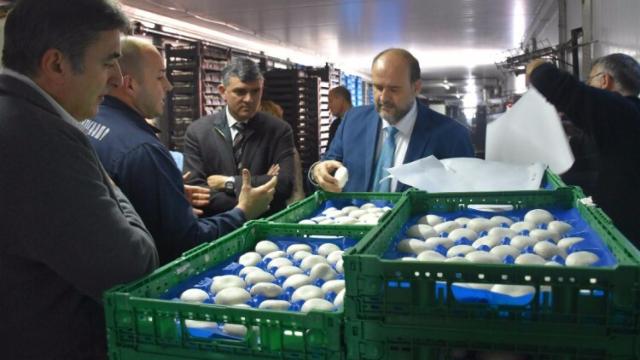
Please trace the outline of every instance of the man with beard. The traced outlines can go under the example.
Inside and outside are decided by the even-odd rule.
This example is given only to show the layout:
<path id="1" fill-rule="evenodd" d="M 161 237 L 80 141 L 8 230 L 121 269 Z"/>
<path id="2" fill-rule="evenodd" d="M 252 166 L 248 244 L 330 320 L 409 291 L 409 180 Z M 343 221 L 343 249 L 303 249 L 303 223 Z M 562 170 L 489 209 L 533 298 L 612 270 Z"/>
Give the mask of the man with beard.
<path id="1" fill-rule="evenodd" d="M 354 108 L 347 113 L 322 161 L 312 165 L 309 173 L 311 182 L 328 191 L 334 192 L 347 191 L 398 192 L 405 191 L 409 187 L 393 179 L 381 180 L 388 176 L 387 168 L 410 162 L 433 155 L 439 159 L 458 157 L 471 157 L 475 155 L 468 131 L 454 120 L 429 109 L 415 99 L 421 89 L 420 69 L 418 61 L 407 50 L 394 48 L 382 51 L 374 59 L 372 65 L 372 79 L 374 90 L 374 105 L 365 106 Z M 333 174 L 341 166 L 345 166 L 349 173 L 349 179 L 344 188 L 340 188 Z"/>

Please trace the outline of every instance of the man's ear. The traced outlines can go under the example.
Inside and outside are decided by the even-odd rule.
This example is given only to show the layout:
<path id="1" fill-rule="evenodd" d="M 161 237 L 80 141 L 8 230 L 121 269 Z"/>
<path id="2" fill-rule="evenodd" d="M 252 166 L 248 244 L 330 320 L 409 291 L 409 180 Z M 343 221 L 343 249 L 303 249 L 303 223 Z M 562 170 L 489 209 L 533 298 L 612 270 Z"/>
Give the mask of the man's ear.
<path id="1" fill-rule="evenodd" d="M 607 90 L 612 91 L 615 89 L 615 81 L 613 77 L 609 74 L 605 72 L 602 76 L 602 88 Z"/>
<path id="2" fill-rule="evenodd" d="M 122 86 L 128 94 L 132 96 L 135 94 L 136 88 L 138 85 L 135 79 L 129 74 L 123 74 L 123 79 Z"/>
<path id="3" fill-rule="evenodd" d="M 225 86 L 221 83 L 222 84 L 219 84 L 217 88 L 218 88 L 218 92 L 223 98 L 226 102 L 226 97 L 225 90 L 226 90 Z"/>
<path id="4" fill-rule="evenodd" d="M 73 70 L 70 63 L 65 55 L 58 49 L 51 48 L 45 51 L 40 60 L 39 67 L 39 75 L 44 78 L 55 83 L 60 84 L 64 83 L 66 76 Z"/>
<path id="5" fill-rule="evenodd" d="M 419 95 L 421 93 L 422 87 L 422 83 L 420 78 L 413 83 L 413 87 L 415 95 Z"/>

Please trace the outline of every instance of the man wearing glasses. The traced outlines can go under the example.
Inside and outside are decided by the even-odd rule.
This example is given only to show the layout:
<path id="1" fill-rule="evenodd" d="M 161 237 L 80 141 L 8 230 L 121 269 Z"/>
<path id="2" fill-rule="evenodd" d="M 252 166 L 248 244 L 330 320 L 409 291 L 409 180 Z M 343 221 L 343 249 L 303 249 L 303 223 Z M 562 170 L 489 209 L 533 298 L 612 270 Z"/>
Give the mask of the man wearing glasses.
<path id="1" fill-rule="evenodd" d="M 590 74 L 585 84 L 569 74 L 542 60 L 535 60 L 527 66 L 527 76 L 531 84 L 541 93 L 560 111 L 565 113 L 574 124 L 592 137 L 601 156 L 600 167 L 593 196 L 596 202 L 612 219 L 616 227 L 638 247 L 640 247 L 640 223 L 635 218 L 635 207 L 640 200 L 640 152 L 636 143 L 640 136 L 640 64 L 630 56 L 618 53 L 605 56 L 594 61 Z"/>

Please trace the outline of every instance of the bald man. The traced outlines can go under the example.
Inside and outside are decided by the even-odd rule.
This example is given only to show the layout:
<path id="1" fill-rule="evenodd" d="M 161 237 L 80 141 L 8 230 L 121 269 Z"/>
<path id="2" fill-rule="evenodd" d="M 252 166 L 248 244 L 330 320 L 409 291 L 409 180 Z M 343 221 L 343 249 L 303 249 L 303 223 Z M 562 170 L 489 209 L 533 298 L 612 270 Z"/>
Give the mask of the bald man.
<path id="1" fill-rule="evenodd" d="M 224 213 L 208 218 L 197 218 L 185 194 L 182 176 L 169 152 L 156 136 L 158 130 L 145 121 L 163 114 L 165 94 L 173 88 L 166 77 L 163 57 L 151 43 L 135 38 L 124 38 L 121 43 L 122 55 L 119 61 L 123 76 L 122 84 L 112 89 L 101 105 L 96 118 L 84 122 L 91 142 L 108 173 L 130 200 L 155 240 L 161 265 L 178 257 L 185 251 L 202 243 L 211 241 L 239 227 L 247 220 L 255 218 L 266 211 L 273 195 L 276 182 L 275 178 L 262 186 L 251 189 L 248 170 L 243 175 L 245 181 L 236 207 Z M 204 199 L 208 203 L 208 190 Z M 204 194 L 196 191 L 193 196 Z"/>
<path id="2" fill-rule="evenodd" d="M 353 108 L 347 112 L 323 160 L 313 165 L 309 174 L 311 182 L 317 184 L 324 190 L 333 192 L 346 191 L 401 192 L 409 187 L 395 180 L 383 179 L 388 175 L 387 168 L 410 162 L 433 155 L 440 159 L 456 157 L 471 157 L 475 155 L 468 131 L 454 120 L 431 110 L 415 99 L 421 90 L 420 69 L 417 59 L 404 49 L 388 49 L 383 51 L 374 58 L 371 71 L 374 90 L 374 105 Z M 333 175 L 336 169 L 343 165 L 348 169 L 349 178 L 344 188 L 340 189 Z"/>

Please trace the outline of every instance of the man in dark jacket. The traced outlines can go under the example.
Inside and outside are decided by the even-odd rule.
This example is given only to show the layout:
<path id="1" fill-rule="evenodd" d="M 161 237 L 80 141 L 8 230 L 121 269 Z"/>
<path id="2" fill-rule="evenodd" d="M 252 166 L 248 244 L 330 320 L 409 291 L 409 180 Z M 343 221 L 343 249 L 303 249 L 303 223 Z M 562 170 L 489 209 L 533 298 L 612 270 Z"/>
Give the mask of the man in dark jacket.
<path id="1" fill-rule="evenodd" d="M 327 147 L 328 149 L 346 112 L 352 108 L 351 94 L 345 86 L 338 86 L 330 89 L 328 96 L 328 106 L 331 113 L 334 118 L 330 125 L 329 132 L 329 137 Z"/>
<path id="2" fill-rule="evenodd" d="M 189 184 L 210 187 L 212 194 L 210 204 L 205 213 L 220 213 L 236 206 L 240 192 L 240 168 L 248 168 L 254 175 L 250 182 L 255 186 L 262 185 L 271 179 L 270 170 L 276 168 L 278 182 L 270 209 L 272 213 L 286 207 L 286 201 L 292 193 L 294 179 L 293 148 L 293 134 L 289 124 L 266 113 L 258 112 L 263 89 L 263 78 L 258 67 L 252 60 L 245 58 L 234 58 L 222 71 L 222 83 L 218 88 L 227 104 L 223 110 L 215 114 L 201 118 L 190 125 L 186 133 L 184 151 L 184 170 L 190 172 L 192 176 L 187 180 Z"/>
<path id="3" fill-rule="evenodd" d="M 118 284 L 136 280 L 154 269 L 158 263 L 157 253 L 151 236 L 129 202 L 109 179 L 78 122 L 95 115 L 98 105 L 111 86 L 117 86 L 122 80 L 117 61 L 120 51 L 120 31 L 126 29 L 128 21 L 110 0 L 19 0 L 6 19 L 3 61 L 5 68 L 0 75 L 0 280 L 0 346 L 3 359 L 106 359 L 106 340 L 104 314 L 101 301 L 104 291 Z"/>
<path id="4" fill-rule="evenodd" d="M 202 243 L 211 241 L 241 226 L 245 221 L 256 217 L 266 210 L 272 198 L 276 182 L 275 178 L 261 187 L 251 188 L 246 173 L 237 207 L 220 215 L 198 219 L 193 213 L 191 205 L 185 196 L 181 174 L 167 149 L 156 136 L 157 130 L 146 122 L 144 118 L 155 118 L 163 113 L 165 93 L 172 88 L 167 79 L 162 57 L 153 44 L 136 38 L 124 38 L 122 42 L 122 55 L 120 60 L 123 76 L 123 84 L 112 89 L 101 105 L 95 118 L 84 123 L 91 141 L 108 173 L 131 201 L 154 238 L 162 265 L 178 257 L 185 251 Z"/>
<path id="5" fill-rule="evenodd" d="M 640 100 L 637 96 L 640 92 L 640 66 L 636 60 L 624 54 L 611 54 L 598 59 L 594 62 L 586 85 L 569 74 L 542 60 L 536 60 L 528 65 L 527 74 L 531 84 L 541 93 L 560 111 L 565 113 L 574 124 L 593 138 L 600 154 L 600 167 L 594 193 L 595 202 L 610 216 L 616 226 L 638 247 L 640 243 L 640 222 L 635 219 L 635 208 L 640 199 L 640 154 L 636 140 L 640 138 Z"/>

